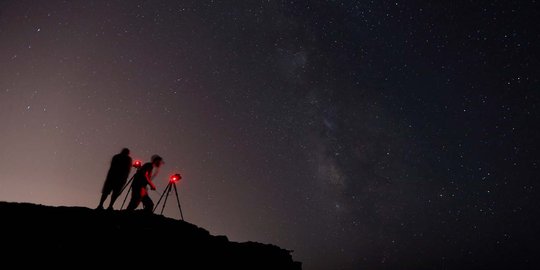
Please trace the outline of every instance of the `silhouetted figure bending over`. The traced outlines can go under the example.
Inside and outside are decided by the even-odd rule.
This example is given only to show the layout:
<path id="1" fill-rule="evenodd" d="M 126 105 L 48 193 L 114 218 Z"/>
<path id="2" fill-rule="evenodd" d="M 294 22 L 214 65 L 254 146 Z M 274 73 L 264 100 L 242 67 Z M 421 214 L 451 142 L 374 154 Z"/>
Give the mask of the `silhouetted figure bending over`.
<path id="1" fill-rule="evenodd" d="M 105 181 L 102 190 L 102 195 L 97 209 L 103 209 L 103 205 L 108 195 L 112 192 L 109 205 L 108 210 L 112 210 L 113 206 L 128 178 L 132 165 L 132 159 L 129 155 L 131 151 L 127 148 L 124 148 L 120 153 L 113 156 L 109 170 Z"/>
<path id="2" fill-rule="evenodd" d="M 143 205 L 144 212 L 152 213 L 154 204 L 149 195 L 147 189 L 147 185 L 151 185 L 150 186 L 152 190 L 156 190 L 156 187 L 152 181 L 155 178 L 159 171 L 160 166 L 164 164 L 163 159 L 157 155 L 153 155 L 150 162 L 144 164 L 136 173 L 133 180 L 132 186 L 132 194 L 131 199 L 127 207 L 127 210 L 135 210 L 142 201 Z M 156 169 L 153 175 L 152 173 L 154 166 Z"/>

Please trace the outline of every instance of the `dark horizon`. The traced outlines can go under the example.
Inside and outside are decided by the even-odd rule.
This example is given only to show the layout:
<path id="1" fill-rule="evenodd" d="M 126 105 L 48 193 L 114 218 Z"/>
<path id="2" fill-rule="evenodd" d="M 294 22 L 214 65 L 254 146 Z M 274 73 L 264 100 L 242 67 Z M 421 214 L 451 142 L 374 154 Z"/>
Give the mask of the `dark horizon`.
<path id="1" fill-rule="evenodd" d="M 96 207 L 112 156 L 128 146 L 132 158 L 147 162 L 154 153 L 166 160 L 155 183 L 162 193 L 171 174 L 180 173 L 179 193 L 185 220 L 209 230 L 212 234 L 227 235 L 231 240 L 270 243 L 294 251 L 293 256 L 307 270 L 325 269 L 436 268 L 464 265 L 493 265 L 504 259 L 534 264 L 532 239 L 538 237 L 538 142 L 540 127 L 539 63 L 538 4 L 534 1 L 501 1 L 488 4 L 421 1 L 170 1 L 0 1 L 0 185 L 0 201 L 27 202 L 47 205 Z M 169 203 L 164 215 L 179 219 L 178 209 Z M 149 191 L 155 203 L 160 193 Z M 119 209 L 124 193 L 114 205 Z"/>

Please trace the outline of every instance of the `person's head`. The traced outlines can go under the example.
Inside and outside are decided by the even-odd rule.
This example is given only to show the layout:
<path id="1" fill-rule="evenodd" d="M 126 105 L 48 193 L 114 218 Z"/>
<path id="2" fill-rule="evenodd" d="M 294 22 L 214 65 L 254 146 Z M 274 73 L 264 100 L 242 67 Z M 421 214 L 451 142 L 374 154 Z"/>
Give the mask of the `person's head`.
<path id="1" fill-rule="evenodd" d="M 130 150 L 127 148 L 123 148 L 121 152 L 122 155 L 129 155 L 130 154 Z"/>
<path id="2" fill-rule="evenodd" d="M 154 166 L 158 168 L 162 165 L 164 164 L 163 158 L 158 155 L 154 155 L 151 157 L 151 161 Z"/>

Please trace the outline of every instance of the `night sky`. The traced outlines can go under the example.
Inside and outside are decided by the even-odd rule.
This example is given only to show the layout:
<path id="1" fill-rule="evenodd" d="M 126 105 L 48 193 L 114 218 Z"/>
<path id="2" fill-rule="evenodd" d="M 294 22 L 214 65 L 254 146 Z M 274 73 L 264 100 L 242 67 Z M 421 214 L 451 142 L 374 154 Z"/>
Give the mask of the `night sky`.
<path id="1" fill-rule="evenodd" d="M 154 183 L 163 192 L 169 175 L 178 171 L 184 177 L 178 185 L 185 220 L 235 241 L 256 241 L 294 250 L 292 258 L 303 262 L 304 269 L 453 269 L 511 265 L 527 269 L 539 264 L 536 244 L 540 228 L 538 204 L 540 117 L 540 45 L 539 3 L 531 1 L 389 1 L 0 1 L 0 200 L 95 208 L 112 156 L 127 146 L 133 158 L 148 161 L 153 153 L 161 155 L 166 161 Z M 169 200 L 164 215 L 179 219 L 177 206 Z M 154 202 L 161 196 L 151 191 Z M 114 206 L 119 209 L 124 193 Z"/>

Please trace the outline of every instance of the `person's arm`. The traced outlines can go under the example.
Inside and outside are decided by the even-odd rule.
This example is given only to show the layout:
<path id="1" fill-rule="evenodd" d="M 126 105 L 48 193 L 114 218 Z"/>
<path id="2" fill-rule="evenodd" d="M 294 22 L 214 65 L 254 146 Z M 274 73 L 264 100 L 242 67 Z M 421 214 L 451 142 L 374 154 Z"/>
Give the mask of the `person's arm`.
<path id="1" fill-rule="evenodd" d="M 152 190 L 156 190 L 156 187 L 154 183 L 152 182 L 150 174 L 152 173 L 149 171 L 147 171 L 145 175 L 148 183 L 151 187 Z"/>

